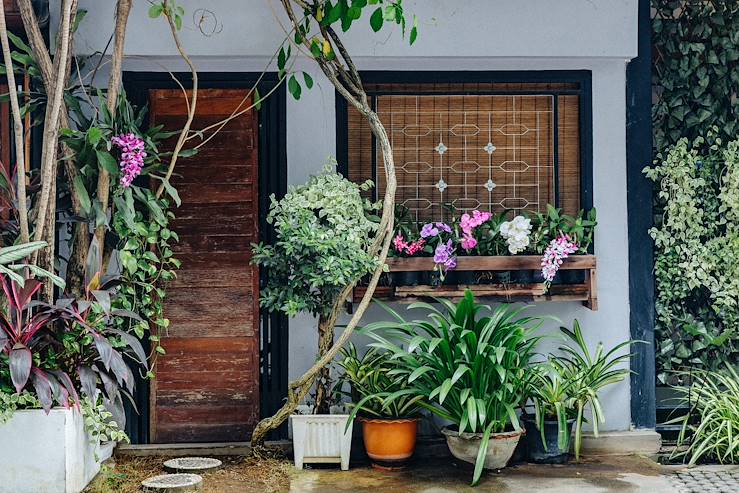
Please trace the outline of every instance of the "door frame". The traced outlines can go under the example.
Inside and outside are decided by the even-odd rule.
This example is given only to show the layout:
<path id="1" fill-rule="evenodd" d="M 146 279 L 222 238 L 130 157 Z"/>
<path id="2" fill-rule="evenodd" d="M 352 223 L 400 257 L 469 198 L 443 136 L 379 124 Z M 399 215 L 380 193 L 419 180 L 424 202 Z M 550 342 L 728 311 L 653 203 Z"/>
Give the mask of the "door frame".
<path id="1" fill-rule="evenodd" d="M 253 72 L 198 72 L 199 89 L 250 89 L 256 84 L 260 94 L 265 95 L 273 91 L 261 104 L 258 114 L 258 183 L 259 233 L 260 241 L 270 243 L 274 241 L 274 230 L 266 221 L 266 212 L 269 208 L 271 194 L 281 198 L 287 191 L 286 113 L 286 94 L 285 85 L 280 83 L 276 72 L 259 73 Z M 260 316 L 259 349 L 260 417 L 269 416 L 279 409 L 287 392 L 288 370 L 288 318 L 280 314 L 271 314 L 261 309 Z M 188 90 L 192 87 L 191 73 L 123 71 L 123 85 L 130 102 L 137 107 L 148 105 L 148 90 L 153 89 L 175 89 L 179 87 L 173 76 Z M 145 444 L 150 442 L 150 382 L 137 375 L 134 397 L 135 407 L 126 402 L 126 431 L 133 444 Z M 286 438 L 288 429 L 284 426 L 270 438 Z M 264 285 L 267 273 L 263 267 L 260 271 L 260 287 Z M 145 350 L 149 351 L 148 340 L 144 340 Z"/>

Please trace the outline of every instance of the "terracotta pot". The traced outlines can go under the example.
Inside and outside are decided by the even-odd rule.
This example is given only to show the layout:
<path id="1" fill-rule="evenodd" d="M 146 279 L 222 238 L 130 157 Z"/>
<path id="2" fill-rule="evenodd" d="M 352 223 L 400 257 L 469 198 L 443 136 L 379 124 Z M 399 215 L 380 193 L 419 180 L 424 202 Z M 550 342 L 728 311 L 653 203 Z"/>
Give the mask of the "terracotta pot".
<path id="1" fill-rule="evenodd" d="M 360 418 L 363 428 L 363 438 L 366 451 L 372 462 L 372 466 L 379 469 L 394 470 L 403 469 L 414 452 L 416 442 L 418 418 L 380 419 Z"/>

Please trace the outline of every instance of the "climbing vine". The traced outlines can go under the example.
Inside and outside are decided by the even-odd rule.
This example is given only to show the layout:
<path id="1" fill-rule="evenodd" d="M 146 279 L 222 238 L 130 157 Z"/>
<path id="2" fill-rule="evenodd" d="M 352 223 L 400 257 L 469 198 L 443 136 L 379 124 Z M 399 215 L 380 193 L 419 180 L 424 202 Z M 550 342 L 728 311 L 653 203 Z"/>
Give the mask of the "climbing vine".
<path id="1" fill-rule="evenodd" d="M 657 200 L 662 212 L 650 233 L 655 242 L 655 271 L 657 294 L 656 354 L 659 382 L 670 383 L 672 370 L 697 369 L 718 369 L 726 362 L 739 361 L 739 235 L 739 139 L 725 145 L 714 127 L 706 139 L 700 138 L 691 143 L 685 137 L 667 152 L 665 158 L 652 168 L 645 168 L 645 174 L 659 186 Z"/>
<path id="2" fill-rule="evenodd" d="M 736 210 L 736 143 L 721 145 L 738 137 L 739 131 L 739 0 L 718 1 L 652 0 L 653 16 L 653 87 L 655 98 L 652 110 L 656 164 L 645 172 L 655 183 L 655 226 L 650 232 L 655 240 L 656 322 L 656 356 L 659 383 L 669 381 L 671 370 L 685 367 L 715 369 L 725 361 L 736 361 L 739 356 L 739 335 L 735 331 L 739 274 L 736 270 L 738 236 L 731 216 Z"/>
<path id="3" fill-rule="evenodd" d="M 726 141 L 733 139 L 739 130 L 739 99 L 736 92 L 739 87 L 739 0 L 688 1 L 684 0 L 652 0 L 653 14 L 653 85 L 657 98 L 653 108 L 654 136 L 655 148 L 659 153 L 685 136 L 691 143 L 714 126 L 718 128 L 719 136 Z"/>

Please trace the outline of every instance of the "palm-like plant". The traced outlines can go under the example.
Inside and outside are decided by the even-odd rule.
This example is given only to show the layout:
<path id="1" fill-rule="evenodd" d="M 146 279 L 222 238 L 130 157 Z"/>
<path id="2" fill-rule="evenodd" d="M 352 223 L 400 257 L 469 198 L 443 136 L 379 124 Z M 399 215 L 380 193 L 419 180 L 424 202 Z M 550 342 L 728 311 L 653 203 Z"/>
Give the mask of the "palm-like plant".
<path id="1" fill-rule="evenodd" d="M 616 355 L 621 349 L 639 341 L 627 341 L 617 345 L 607 352 L 601 342 L 597 344 L 595 352 L 591 353 L 584 339 L 579 322 L 575 319 L 572 331 L 564 326 L 560 329 L 573 344 L 565 344 L 559 347 L 562 355 L 550 359 L 551 364 L 563 382 L 567 383 L 568 404 L 575 410 L 575 420 L 574 424 L 575 438 L 574 450 L 576 460 L 579 460 L 582 438 L 582 428 L 585 420 L 584 411 L 587 406 L 591 408 L 593 433 L 597 438 L 599 425 L 605 422 L 605 418 L 598 394 L 601 389 L 611 384 L 619 382 L 631 373 L 629 369 L 618 366 L 630 359 L 630 353 Z"/>
<path id="2" fill-rule="evenodd" d="M 392 374 L 392 371 L 396 366 L 387 353 L 371 348 L 360 358 L 354 345 L 350 343 L 347 347 L 342 349 L 340 357 L 336 364 L 343 372 L 336 384 L 336 390 L 338 394 L 350 397 L 351 402 L 348 406 L 353 407 L 347 427 L 358 414 L 379 418 L 406 418 L 418 416 L 420 410 L 418 402 L 423 396 L 403 395 L 388 402 L 388 397 L 409 386 L 401 376 Z M 350 387 L 348 393 L 344 388 L 346 383 Z"/>
<path id="3" fill-rule="evenodd" d="M 409 386 L 386 397 L 383 408 L 388 408 L 398 399 L 410 396 L 423 398 L 417 403 L 434 414 L 457 424 L 460 435 L 465 431 L 483 434 L 476 465 L 473 483 L 479 481 L 490 435 L 511 428 L 520 430 L 516 409 L 526 399 L 527 379 L 527 368 L 538 338 L 532 335 L 541 323 L 541 318 L 521 316 L 523 309 L 502 305 L 491 311 L 490 307 L 477 303 L 471 291 L 467 290 L 462 300 L 456 304 L 444 299 L 435 300 L 444 308 L 439 309 L 429 303 L 417 303 L 410 305 L 409 309 L 423 309 L 429 312 L 427 320 L 406 321 L 395 311 L 384 305 L 395 321 L 371 323 L 362 330 L 375 341 L 369 345 L 387 352 L 398 366 L 389 373 L 402 377 Z"/>

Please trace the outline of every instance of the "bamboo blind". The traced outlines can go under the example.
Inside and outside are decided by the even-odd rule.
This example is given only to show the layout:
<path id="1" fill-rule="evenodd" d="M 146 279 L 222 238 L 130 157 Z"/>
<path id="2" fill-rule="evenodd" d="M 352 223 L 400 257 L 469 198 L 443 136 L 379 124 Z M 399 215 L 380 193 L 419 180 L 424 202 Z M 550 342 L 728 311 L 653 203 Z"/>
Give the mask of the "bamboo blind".
<path id="1" fill-rule="evenodd" d="M 408 85 L 369 86 L 368 90 L 380 93 L 374 97 L 377 112 L 388 132 L 393 148 L 398 184 L 396 202 L 407 206 L 418 220 L 448 219 L 451 214 L 474 209 L 488 210 L 543 211 L 548 203 L 555 203 L 554 96 L 550 94 L 526 94 L 520 92 L 570 88 L 545 84 L 458 84 Z M 576 212 L 580 205 L 579 101 L 577 95 L 558 95 L 558 168 L 560 204 L 568 213 Z M 348 115 L 348 177 L 356 182 L 376 178 L 378 195 L 382 196 L 385 187 L 381 153 L 375 148 L 369 127 L 356 110 L 350 107 Z M 509 95 L 504 91 L 517 91 Z"/>

